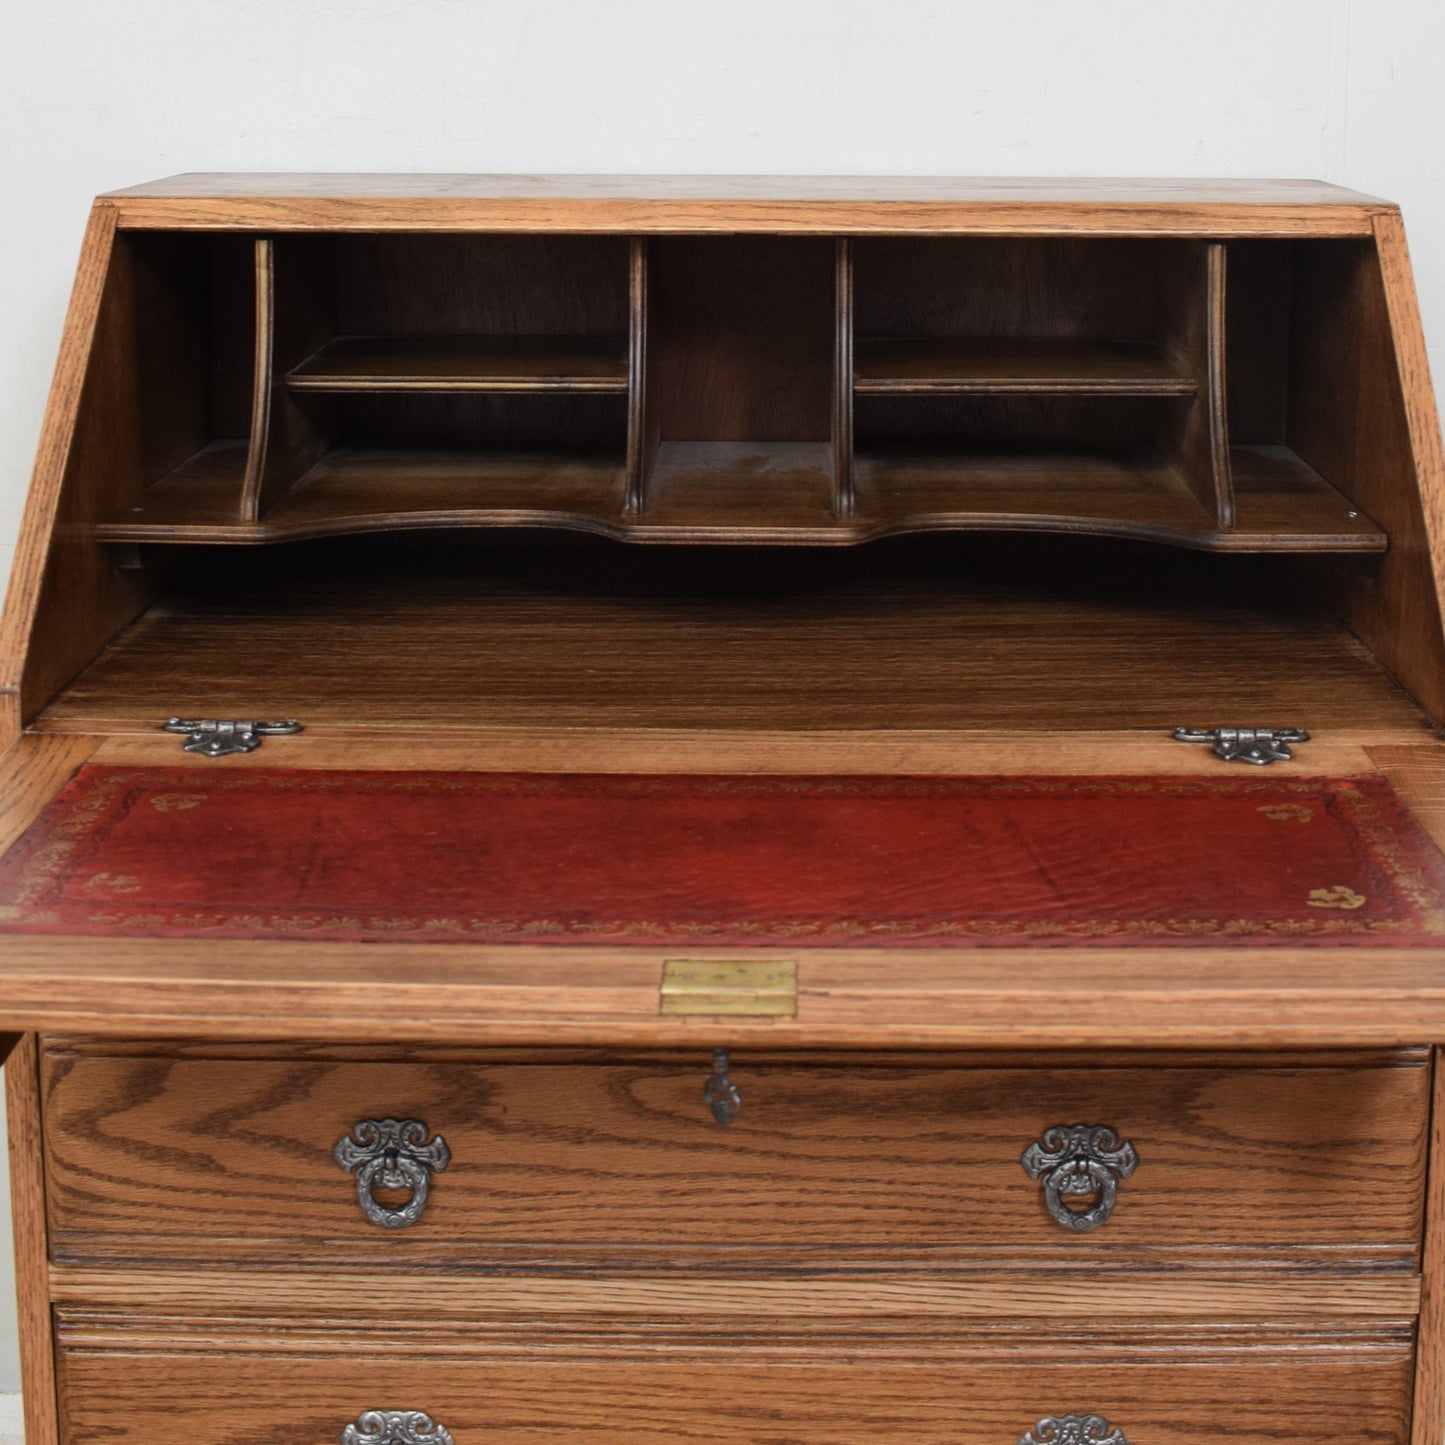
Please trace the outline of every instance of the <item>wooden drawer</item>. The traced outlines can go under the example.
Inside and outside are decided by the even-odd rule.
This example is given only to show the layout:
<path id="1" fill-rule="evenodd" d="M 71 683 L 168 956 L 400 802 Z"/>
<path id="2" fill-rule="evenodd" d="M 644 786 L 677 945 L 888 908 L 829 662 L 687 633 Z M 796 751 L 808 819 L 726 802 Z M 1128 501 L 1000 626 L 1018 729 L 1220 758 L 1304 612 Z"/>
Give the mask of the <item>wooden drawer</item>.
<path id="1" fill-rule="evenodd" d="M 1348 1250 L 1382 1265 L 1411 1268 L 1418 1254 L 1429 1075 L 1423 1056 L 1409 1053 L 1242 1068 L 1237 1062 L 1036 1068 L 734 1062 L 743 1110 L 730 1128 L 714 1123 L 701 1094 L 708 1058 L 630 1062 L 367 1062 L 299 1057 L 176 1057 L 58 1047 L 44 1058 L 44 1110 L 52 1250 L 57 1260 L 221 1260 L 323 1265 L 334 1258 L 461 1267 L 675 1256 L 709 1264 L 861 1260 L 1021 1266 L 1051 1257 L 1169 1256 L 1225 1263 L 1256 1250 L 1287 1264 L 1292 1252 L 1333 1264 Z M 369 1222 L 332 1149 L 363 1119 L 415 1118 L 445 1138 L 451 1162 L 432 1179 L 426 1210 L 408 1228 Z M 1051 1125 L 1108 1125 L 1138 1152 L 1137 1170 L 1119 1183 L 1112 1217 L 1090 1232 L 1060 1226 L 1020 1157 Z M 407 1196 L 377 1191 L 389 1208 Z"/>
<path id="2" fill-rule="evenodd" d="M 1003 1330 L 939 1347 L 926 1341 L 796 1343 L 712 1336 L 657 1345 L 609 1343 L 601 1352 L 585 1339 L 507 1346 L 441 1335 L 409 1339 L 405 1348 L 349 1335 L 344 1328 L 236 1332 L 214 1326 L 110 1329 L 61 1319 L 58 1381 L 63 1441 L 145 1445 L 160 1439 L 232 1445 L 331 1445 L 367 1410 L 425 1411 L 450 1432 L 456 1445 L 626 1441 L 633 1445 L 733 1440 L 753 1445 L 868 1442 L 894 1437 L 914 1445 L 1015 1445 L 1046 1416 L 1098 1413 L 1132 1445 L 1193 1445 L 1220 1438 L 1238 1445 L 1333 1440 L 1399 1445 L 1408 1439 L 1412 1346 L 1409 1335 L 1320 1333 L 1261 1340 L 1260 1332 L 1220 1331 L 1213 1337 L 1078 1336 Z"/>

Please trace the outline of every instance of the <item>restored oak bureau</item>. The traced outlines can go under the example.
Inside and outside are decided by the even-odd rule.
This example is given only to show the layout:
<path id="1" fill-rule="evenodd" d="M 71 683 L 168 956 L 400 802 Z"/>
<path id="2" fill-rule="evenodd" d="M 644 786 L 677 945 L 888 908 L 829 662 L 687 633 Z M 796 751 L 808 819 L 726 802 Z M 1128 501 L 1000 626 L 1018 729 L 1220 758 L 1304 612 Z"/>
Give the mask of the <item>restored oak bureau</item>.
<path id="1" fill-rule="evenodd" d="M 1113 1445 L 1351 1441 L 1438 1445 L 1445 1432 L 1445 633 L 1445 466 L 1399 212 L 1391 204 L 1317 183 L 198 175 L 100 197 L 87 231 L 0 638 L 0 983 L 29 1445 L 512 1445 L 593 1441 Z"/>

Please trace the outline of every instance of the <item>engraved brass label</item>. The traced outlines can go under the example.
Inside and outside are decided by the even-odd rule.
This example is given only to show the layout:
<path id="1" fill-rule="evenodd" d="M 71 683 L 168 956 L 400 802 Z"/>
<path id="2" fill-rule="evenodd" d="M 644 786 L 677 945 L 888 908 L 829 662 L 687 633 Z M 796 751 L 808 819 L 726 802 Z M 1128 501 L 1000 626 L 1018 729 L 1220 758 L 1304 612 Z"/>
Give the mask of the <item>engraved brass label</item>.
<path id="1" fill-rule="evenodd" d="M 682 1015 L 795 1016 L 797 1006 L 797 965 L 795 960 L 770 961 L 730 960 L 682 960 L 664 962 L 660 993 L 660 1014 Z"/>

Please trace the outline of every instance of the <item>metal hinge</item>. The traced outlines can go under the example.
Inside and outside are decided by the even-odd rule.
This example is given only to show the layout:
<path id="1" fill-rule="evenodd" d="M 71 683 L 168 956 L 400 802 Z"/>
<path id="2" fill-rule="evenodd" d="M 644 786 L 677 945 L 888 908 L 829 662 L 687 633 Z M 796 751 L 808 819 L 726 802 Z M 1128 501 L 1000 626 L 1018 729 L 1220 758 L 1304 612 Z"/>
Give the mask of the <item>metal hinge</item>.
<path id="1" fill-rule="evenodd" d="M 1210 729 L 1178 727 L 1171 736 L 1181 742 L 1212 744 L 1212 752 L 1226 762 L 1238 761 L 1261 766 L 1280 761 L 1289 761 L 1293 756 L 1289 745 L 1307 742 L 1311 735 L 1303 729 L 1291 727 L 1261 728 L 1217 727 Z"/>
<path id="2" fill-rule="evenodd" d="M 247 720 L 220 720 L 210 719 L 188 720 L 173 716 L 163 726 L 164 731 L 185 735 L 183 751 L 215 758 L 238 753 L 249 753 L 258 748 L 265 737 L 295 734 L 302 731 L 302 726 L 294 719 L 270 723 Z"/>

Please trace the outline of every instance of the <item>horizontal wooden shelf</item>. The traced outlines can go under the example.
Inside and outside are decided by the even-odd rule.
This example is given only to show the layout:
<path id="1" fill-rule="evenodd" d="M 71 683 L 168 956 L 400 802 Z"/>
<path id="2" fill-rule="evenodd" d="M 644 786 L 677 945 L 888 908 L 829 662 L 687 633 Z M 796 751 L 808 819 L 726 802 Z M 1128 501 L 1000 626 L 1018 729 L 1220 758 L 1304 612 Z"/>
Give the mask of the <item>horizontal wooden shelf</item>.
<path id="1" fill-rule="evenodd" d="M 651 740 L 634 755 L 642 772 L 661 728 L 788 735 L 799 730 L 1118 730 L 1158 734 L 1174 768 L 1191 768 L 1197 750 L 1167 740 L 1173 727 L 1230 716 L 1301 719 L 1319 733 L 1365 730 L 1378 737 L 1426 727 L 1415 706 L 1340 622 L 1245 559 L 1143 550 L 1125 564 L 1059 553 L 1042 569 L 1002 550 L 976 549 L 962 567 L 952 548 L 914 547 L 751 555 L 743 574 L 732 554 L 637 548 L 623 567 L 610 547 L 574 547 L 564 561 L 549 547 L 479 546 L 384 554 L 363 545 L 269 573 L 247 557 L 209 559 L 122 635 L 44 710 L 43 727 L 142 732 L 181 752 L 157 727 L 182 705 L 202 716 L 300 717 L 310 735 L 370 726 L 457 729 L 472 744 L 491 729 L 561 730 L 575 749 L 582 731 L 641 729 Z"/>
<path id="2" fill-rule="evenodd" d="M 831 451 L 827 443 L 768 442 L 668 441 L 658 445 L 651 477 L 650 502 L 630 534 L 637 540 L 846 542 L 851 539 L 832 517 Z"/>
<path id="3" fill-rule="evenodd" d="M 1154 540 L 1210 551 L 1267 552 L 1381 552 L 1388 548 L 1387 536 L 1287 448 L 1232 448 L 1243 478 L 1235 527 L 1218 529 L 1173 467 L 1157 454 L 1141 449 L 1069 453 L 997 454 L 934 450 L 863 450 L 855 460 L 856 524 L 877 535 L 902 531 L 955 530 L 1040 531 Z"/>
<path id="4" fill-rule="evenodd" d="M 102 520 L 95 528 L 99 540 L 119 542 L 153 542 L 207 540 L 239 540 L 241 495 L 246 471 L 247 442 L 226 439 L 207 446 L 150 486 L 136 503 Z"/>
<path id="5" fill-rule="evenodd" d="M 1387 552 L 1389 536 L 1289 448 L 1281 445 L 1242 445 L 1230 447 L 1236 506 L 1235 538 L 1271 539 L 1272 546 L 1242 546 L 1240 550 Z"/>
<path id="6" fill-rule="evenodd" d="M 1199 391 L 1199 384 L 1164 347 L 1148 343 L 1058 339 L 904 338 L 860 337 L 855 342 L 854 389 L 860 395 L 971 395 L 1010 394 L 1138 396 L 1191 396 Z"/>
<path id="7" fill-rule="evenodd" d="M 549 451 L 435 452 L 337 449 L 312 468 L 257 523 L 239 520 L 239 500 L 245 449 L 208 449 L 151 488 L 140 505 L 101 524 L 96 530 L 102 540 L 138 542 L 258 543 L 363 532 L 486 526 L 562 526 L 610 533 L 609 521 L 621 513 L 625 500 L 625 466 L 620 455 Z"/>
<path id="8" fill-rule="evenodd" d="M 967 453 L 954 450 L 871 449 L 859 453 L 853 468 L 857 516 L 896 530 L 1037 530 L 1125 536 L 1165 534 L 1193 545 L 1213 528 L 1211 519 L 1180 477 L 1159 455 L 1147 450 L 1105 450 L 1075 453 Z"/>
<path id="9" fill-rule="evenodd" d="M 347 336 L 334 339 L 290 372 L 285 381 L 291 391 L 340 393 L 363 392 L 503 392 L 626 393 L 628 386 L 628 345 L 626 337 Z"/>
<path id="10" fill-rule="evenodd" d="M 483 527 L 557 527 L 637 542 L 708 542 L 848 545 L 897 533 L 932 531 L 1026 531 L 1135 538 L 1220 552 L 1382 552 L 1389 546 L 1386 535 L 1289 449 L 1275 445 L 1231 448 L 1238 501 L 1236 526 L 1218 530 L 1172 466 L 1149 450 L 1022 454 L 876 448 L 858 453 L 854 467 L 855 509 L 850 517 L 832 512 L 831 453 L 827 444 L 668 441 L 657 447 L 649 505 L 641 514 L 627 512 L 625 463 L 619 454 L 544 450 L 444 451 L 337 449 L 317 463 L 256 523 L 239 518 L 246 446 L 231 441 L 209 446 L 151 487 L 140 502 L 96 526 L 102 541 L 138 543 L 260 543 L 367 532 Z"/>

